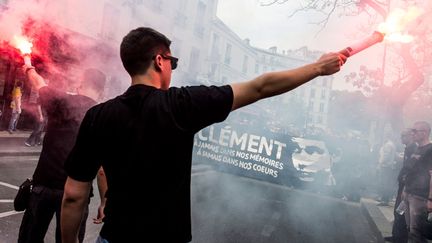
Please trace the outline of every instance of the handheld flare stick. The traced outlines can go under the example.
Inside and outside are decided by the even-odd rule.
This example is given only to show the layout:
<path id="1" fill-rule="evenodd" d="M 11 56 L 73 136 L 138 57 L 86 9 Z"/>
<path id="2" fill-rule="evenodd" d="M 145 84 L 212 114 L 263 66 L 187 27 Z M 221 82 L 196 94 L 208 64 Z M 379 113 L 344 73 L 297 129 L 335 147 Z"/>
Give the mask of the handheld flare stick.
<path id="1" fill-rule="evenodd" d="M 26 66 L 32 66 L 31 59 L 31 58 L 30 54 L 24 54 L 23 56 L 24 62 Z"/>
<path id="2" fill-rule="evenodd" d="M 410 42 L 415 38 L 407 33 L 409 24 L 423 13 L 423 11 L 417 7 L 414 6 L 407 9 L 403 9 L 397 8 L 390 12 L 387 17 L 385 21 L 378 26 L 378 31 L 375 31 L 372 35 L 361 41 L 355 44 L 340 51 L 339 53 L 343 54 L 348 57 L 349 57 L 377 43 L 382 42 L 385 36 L 387 41 L 406 43 Z"/>
<path id="3" fill-rule="evenodd" d="M 359 42 L 356 43 L 338 52 L 348 57 L 349 57 L 375 44 L 383 41 L 385 34 L 377 31 L 376 30 L 373 34 Z"/>

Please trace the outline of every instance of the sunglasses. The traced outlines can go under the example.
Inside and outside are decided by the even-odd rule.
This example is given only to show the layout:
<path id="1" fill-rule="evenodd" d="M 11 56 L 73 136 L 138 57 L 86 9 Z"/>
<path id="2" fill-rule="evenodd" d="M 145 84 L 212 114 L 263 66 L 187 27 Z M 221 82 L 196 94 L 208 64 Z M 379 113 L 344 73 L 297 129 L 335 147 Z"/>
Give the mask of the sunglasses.
<path id="1" fill-rule="evenodd" d="M 411 129 L 412 132 L 415 133 L 422 132 L 426 130 Z"/>
<path id="2" fill-rule="evenodd" d="M 172 56 L 165 55 L 163 54 L 159 54 L 162 58 L 167 59 L 169 59 L 171 64 L 171 69 L 174 70 L 177 68 L 179 58 Z M 152 57 L 154 58 L 152 59 L 156 58 L 157 55 L 156 55 Z"/>

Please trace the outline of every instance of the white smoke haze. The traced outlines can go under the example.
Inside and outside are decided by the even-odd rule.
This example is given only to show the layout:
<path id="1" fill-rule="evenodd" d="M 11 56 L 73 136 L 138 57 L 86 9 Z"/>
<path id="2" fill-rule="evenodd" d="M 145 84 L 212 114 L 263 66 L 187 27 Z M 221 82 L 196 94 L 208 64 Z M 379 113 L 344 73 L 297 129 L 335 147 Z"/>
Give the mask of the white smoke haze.
<path id="1" fill-rule="evenodd" d="M 40 17 L 44 15 L 43 8 L 38 2 L 34 1 L 17 0 L 15 1 L 9 1 L 7 4 L 7 10 L 3 11 L 0 17 L 0 28 L 1 30 L 0 41 L 8 41 L 12 40 L 13 36 L 18 35 L 22 35 L 22 26 L 24 22 L 29 16 L 33 15 L 36 17 Z"/>

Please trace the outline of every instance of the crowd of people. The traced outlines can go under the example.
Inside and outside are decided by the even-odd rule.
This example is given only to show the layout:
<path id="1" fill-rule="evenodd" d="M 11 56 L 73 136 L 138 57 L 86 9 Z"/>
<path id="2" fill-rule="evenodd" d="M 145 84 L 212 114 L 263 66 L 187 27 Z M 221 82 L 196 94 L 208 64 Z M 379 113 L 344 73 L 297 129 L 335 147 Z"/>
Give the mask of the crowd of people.
<path id="1" fill-rule="evenodd" d="M 401 132 L 399 142 L 390 130 L 384 129 L 383 139 L 382 143 L 369 149 L 369 144 L 357 141 L 353 147 L 345 141 L 345 147 L 338 147 L 333 155 L 336 159 L 331 169 L 336 182 L 334 195 L 353 201 L 359 201 L 361 196 L 374 197 L 379 201 L 378 206 L 389 206 L 394 205 L 394 217 L 392 233 L 392 237 L 387 237 L 386 241 L 399 243 L 412 242 L 427 242 L 432 230 L 428 225 L 428 216 L 432 211 L 432 145 L 430 141 L 431 129 L 430 123 L 423 121 L 417 121 L 410 128 L 406 128 Z M 397 145 L 402 144 L 402 149 Z"/>

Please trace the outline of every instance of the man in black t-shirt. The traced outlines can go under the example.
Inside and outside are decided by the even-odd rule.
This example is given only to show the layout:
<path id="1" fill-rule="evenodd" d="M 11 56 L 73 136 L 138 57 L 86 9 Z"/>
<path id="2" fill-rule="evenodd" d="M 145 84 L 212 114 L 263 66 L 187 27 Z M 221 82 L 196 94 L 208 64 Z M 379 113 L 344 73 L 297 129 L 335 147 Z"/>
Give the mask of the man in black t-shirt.
<path id="1" fill-rule="evenodd" d="M 397 178 L 398 186 L 398 190 L 396 195 L 396 199 L 394 209 L 394 219 L 392 229 L 392 234 L 391 241 L 397 243 L 403 243 L 407 242 L 408 236 L 408 231 L 407 226 L 404 215 L 402 215 L 396 211 L 402 200 L 402 192 L 404 188 L 405 184 L 406 174 L 408 172 L 408 168 L 407 164 L 412 155 L 415 151 L 418 145 L 414 141 L 414 134 L 412 129 L 406 129 L 401 132 L 401 142 L 405 147 L 403 155 L 401 159 L 402 167 Z"/>
<path id="2" fill-rule="evenodd" d="M 429 139 L 431 130 L 430 123 L 423 121 L 418 122 L 415 122 L 412 130 L 414 134 L 414 141 L 417 143 L 418 147 L 404 165 L 406 169 L 406 175 L 404 191 L 402 196 L 407 208 L 405 215 L 406 222 L 409 230 L 409 242 L 428 242 L 421 230 L 422 222 L 426 220 L 428 212 L 432 212 L 432 189 L 430 185 L 432 185 L 432 179 L 431 175 L 432 171 L 432 144 Z"/>
<path id="3" fill-rule="evenodd" d="M 85 203 L 93 179 L 98 169 L 102 165 L 106 173 L 108 188 L 104 224 L 100 234 L 100 242 L 191 242 L 190 182 L 193 139 L 196 132 L 213 123 L 223 121 L 231 111 L 261 99 L 286 92 L 320 75 L 329 75 L 338 71 L 347 58 L 341 54 L 333 53 L 323 55 L 317 62 L 292 70 L 264 74 L 248 82 L 220 86 L 202 86 L 175 88 L 170 86 L 172 70 L 176 68 L 178 59 L 172 56 L 169 48 L 171 41 L 162 34 L 150 28 L 141 27 L 134 30 L 124 37 L 120 49 L 121 58 L 126 71 L 131 75 L 131 86 L 124 94 L 94 107 L 88 111 L 81 125 L 77 140 L 66 162 L 66 168 L 68 175 L 63 199 L 61 223 L 63 243 L 75 242 Z"/>
<path id="4" fill-rule="evenodd" d="M 74 144 L 80 123 L 88 109 L 96 104 L 96 102 L 100 97 L 104 88 L 105 80 L 105 75 L 97 69 L 89 69 L 85 71 L 80 84 L 79 94 L 73 95 L 59 90 L 46 85 L 45 80 L 35 71 L 34 67 L 25 66 L 24 70 L 33 86 L 39 92 L 39 101 L 41 106 L 48 118 L 46 133 L 43 140 L 43 145 L 39 160 L 33 175 L 33 187 L 29 204 L 24 214 L 20 228 L 18 243 L 43 242 L 46 233 L 52 218 L 55 212 L 57 225 L 56 232 L 56 242 L 61 242 L 60 221 L 60 212 L 64 185 L 67 177 L 64 166 L 66 158 Z M 83 242 L 86 221 L 88 213 L 88 207 L 86 207 L 85 215 L 82 219 L 79 237 L 80 242 Z M 102 207 L 105 200 L 102 200 Z M 100 189 L 106 188 L 99 186 Z"/>

